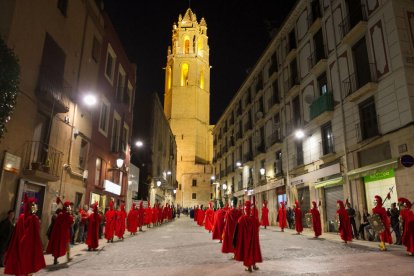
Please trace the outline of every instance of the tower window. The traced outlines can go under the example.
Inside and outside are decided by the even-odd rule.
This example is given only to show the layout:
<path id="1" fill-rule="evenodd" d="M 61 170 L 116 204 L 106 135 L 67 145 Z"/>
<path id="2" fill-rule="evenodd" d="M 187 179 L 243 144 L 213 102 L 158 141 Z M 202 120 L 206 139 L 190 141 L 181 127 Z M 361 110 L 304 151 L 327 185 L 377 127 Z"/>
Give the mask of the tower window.
<path id="1" fill-rule="evenodd" d="M 203 69 L 200 73 L 200 88 L 203 89 L 204 89 L 204 83 L 205 85 L 204 78 L 204 72 Z"/>
<path id="2" fill-rule="evenodd" d="M 186 37 L 184 41 L 184 44 L 185 54 L 189 54 L 190 46 L 190 41 L 188 37 Z"/>
<path id="3" fill-rule="evenodd" d="M 183 63 L 185 64 L 182 64 L 181 71 L 181 86 L 187 86 L 188 84 L 189 65 L 187 63 Z"/>
<path id="4" fill-rule="evenodd" d="M 168 66 L 167 71 L 167 78 L 166 82 L 167 80 L 166 86 L 167 84 L 167 91 L 170 91 L 171 87 L 171 68 L 172 67 Z"/>

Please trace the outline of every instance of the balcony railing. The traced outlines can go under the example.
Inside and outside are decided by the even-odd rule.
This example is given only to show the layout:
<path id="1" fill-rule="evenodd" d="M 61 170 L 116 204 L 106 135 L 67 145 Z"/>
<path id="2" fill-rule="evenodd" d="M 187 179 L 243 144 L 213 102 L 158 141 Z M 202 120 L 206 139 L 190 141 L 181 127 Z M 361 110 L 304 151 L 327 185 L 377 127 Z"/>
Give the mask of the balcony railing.
<path id="1" fill-rule="evenodd" d="M 59 151 L 53 147 L 49 145 L 39 141 L 27 141 L 25 144 L 23 160 L 23 166 L 25 174 L 29 174 L 41 179 L 45 181 L 57 181 L 59 178 L 62 162 L 63 153 Z"/>
<path id="2" fill-rule="evenodd" d="M 347 78 L 343 81 L 343 89 L 344 97 L 346 97 L 350 95 L 368 83 L 377 83 L 376 64 L 374 63 L 370 63 L 369 66 L 369 71 L 367 70 L 360 73 L 354 73 L 352 74 Z"/>
<path id="3" fill-rule="evenodd" d="M 251 153 L 247 153 L 243 155 L 243 163 L 251 161 L 253 161 L 253 157 Z"/>
<path id="4" fill-rule="evenodd" d="M 271 135 L 267 137 L 267 143 L 268 147 L 272 147 L 271 146 L 277 143 L 281 143 L 280 132 L 278 131 L 274 131 Z"/>
<path id="5" fill-rule="evenodd" d="M 308 58 L 308 65 L 310 71 L 320 60 L 325 59 L 326 59 L 325 47 L 322 49 L 316 49 L 316 50 L 312 52 Z"/>
<path id="6" fill-rule="evenodd" d="M 265 147 L 264 142 L 259 143 L 256 147 L 255 152 L 255 156 L 256 156 L 262 153 L 265 153 L 266 151 Z"/>
<path id="7" fill-rule="evenodd" d="M 57 73 L 50 68 L 41 65 L 39 72 L 38 80 L 36 89 L 36 93 L 42 103 L 53 109 L 53 113 L 67 113 L 69 110 L 70 101 L 69 97 L 71 96 L 72 91 L 72 87 L 63 79 L 63 75 Z"/>
<path id="8" fill-rule="evenodd" d="M 333 94 L 328 92 L 322 95 L 317 99 L 313 101 L 310 107 L 310 118 L 311 120 L 317 117 L 321 114 L 327 111 L 333 111 L 334 107 L 334 105 Z"/>
<path id="9" fill-rule="evenodd" d="M 290 90 L 295 86 L 300 84 L 299 79 L 300 78 L 296 75 L 297 76 L 293 76 L 289 75 L 288 79 L 285 82 L 285 87 L 288 89 L 285 91 L 289 91 Z"/>
<path id="10" fill-rule="evenodd" d="M 228 174 L 234 172 L 234 166 L 228 166 L 226 169 L 226 173 Z"/>
<path id="11" fill-rule="evenodd" d="M 363 21 L 367 21 L 368 18 L 365 5 L 359 5 L 351 11 L 346 16 L 339 25 L 341 33 L 341 38 L 344 38 L 359 22 Z"/>

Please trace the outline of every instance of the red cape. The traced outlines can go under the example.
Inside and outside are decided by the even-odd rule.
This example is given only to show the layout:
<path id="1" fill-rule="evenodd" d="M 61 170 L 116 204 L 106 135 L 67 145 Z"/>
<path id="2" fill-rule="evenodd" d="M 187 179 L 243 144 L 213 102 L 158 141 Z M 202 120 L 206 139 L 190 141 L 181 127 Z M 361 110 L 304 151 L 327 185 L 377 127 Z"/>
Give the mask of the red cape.
<path id="1" fill-rule="evenodd" d="M 138 227 L 140 227 L 144 225 L 145 219 L 145 211 L 143 207 L 142 208 L 142 204 L 138 209 Z"/>
<path id="2" fill-rule="evenodd" d="M 380 234 L 380 238 L 382 242 L 392 244 L 392 238 L 390 230 L 390 222 L 386 212 L 385 208 L 381 206 L 377 206 L 372 209 L 373 214 L 377 214 L 380 216 L 383 223 L 385 227 L 385 230 L 381 233 Z"/>
<path id="3" fill-rule="evenodd" d="M 88 226 L 87 237 L 85 242 L 88 246 L 88 248 L 96 249 L 99 245 L 99 227 L 102 220 L 102 216 L 97 212 L 93 212 L 95 213 L 90 214 L 88 218 Z"/>
<path id="4" fill-rule="evenodd" d="M 231 209 L 226 213 L 225 218 L 225 223 L 222 236 L 223 237 L 222 246 L 222 253 L 234 253 L 233 240 L 235 228 L 239 218 L 241 217 L 242 213 L 237 209 Z"/>
<path id="5" fill-rule="evenodd" d="M 17 222 L 7 251 L 5 255 L 5 264 L 4 274 L 20 275 L 24 275 L 36 272 L 45 267 L 46 267 L 40 235 L 40 225 L 37 216 L 32 214 L 27 215 L 21 214 Z"/>
<path id="6" fill-rule="evenodd" d="M 116 222 L 115 232 L 117 237 L 119 238 L 123 238 L 124 232 L 125 234 L 126 224 L 126 217 L 127 215 L 125 211 L 125 210 L 120 209 L 117 213 Z"/>
<path id="7" fill-rule="evenodd" d="M 135 233 L 137 232 L 138 224 L 138 211 L 134 208 L 130 210 L 127 217 L 127 230 L 131 233 Z"/>
<path id="8" fill-rule="evenodd" d="M 321 221 L 320 214 L 317 208 L 313 208 L 309 210 L 312 215 L 312 226 L 316 237 L 317 237 L 321 236 L 322 232 L 321 227 Z"/>
<path id="9" fill-rule="evenodd" d="M 213 230 L 214 222 L 214 210 L 211 208 L 210 208 L 206 210 L 205 215 L 205 220 L 204 225 L 206 230 L 211 231 Z"/>
<path id="10" fill-rule="evenodd" d="M 261 225 L 265 226 L 269 226 L 269 222 L 268 215 L 269 211 L 267 207 L 262 207 Z"/>
<path id="11" fill-rule="evenodd" d="M 198 212 L 197 224 L 200 226 L 203 226 L 204 221 L 205 217 L 205 211 L 200 209 Z"/>
<path id="12" fill-rule="evenodd" d="M 349 216 L 345 208 L 341 208 L 337 210 L 336 214 L 338 215 L 339 219 L 339 228 L 340 236 L 343 241 L 352 241 L 352 231 Z"/>
<path id="13" fill-rule="evenodd" d="M 284 206 L 280 208 L 278 212 L 279 221 L 278 221 L 279 223 L 279 227 L 282 229 L 286 228 L 287 224 L 286 215 L 286 210 Z"/>
<path id="14" fill-rule="evenodd" d="M 113 210 L 108 210 L 105 215 L 106 220 L 105 223 L 105 239 L 110 240 L 112 240 L 114 236 L 115 227 L 116 221 L 116 212 Z"/>
<path id="15" fill-rule="evenodd" d="M 152 223 L 152 214 L 153 212 L 151 207 L 149 207 L 145 209 L 144 222 L 147 226 L 148 225 Z"/>
<path id="16" fill-rule="evenodd" d="M 294 207 L 295 221 L 295 228 L 297 232 L 297 233 L 301 233 L 303 231 L 302 218 L 302 213 L 300 208 L 296 207 L 295 209 Z"/>
<path id="17" fill-rule="evenodd" d="M 258 220 L 252 216 L 243 215 L 239 219 L 237 224 L 235 233 L 236 239 L 236 243 L 234 252 L 235 254 L 235 259 L 238 261 L 243 261 L 244 266 L 251 266 L 262 261 L 261 251 L 260 247 L 259 238 L 259 228 L 260 224 Z"/>
<path id="18" fill-rule="evenodd" d="M 158 222 L 158 207 L 157 209 L 154 205 L 154 208 L 152 210 L 152 223 L 155 224 Z"/>
<path id="19" fill-rule="evenodd" d="M 224 221 L 226 213 L 224 209 L 220 209 L 215 212 L 215 214 L 214 223 L 212 235 L 212 239 L 215 240 L 222 240 L 222 236 L 224 227 Z"/>
<path id="20" fill-rule="evenodd" d="M 74 221 L 73 217 L 65 211 L 61 211 L 57 216 L 53 225 L 53 226 L 48 244 L 46 252 L 57 258 L 65 255 L 67 251 L 70 238 L 70 230 L 72 225 Z"/>
<path id="21" fill-rule="evenodd" d="M 406 246 L 407 252 L 414 254 L 414 212 L 408 209 L 402 209 L 404 210 L 400 210 L 400 215 L 402 218 L 404 222 L 404 227 L 402 241 L 402 245 Z"/>

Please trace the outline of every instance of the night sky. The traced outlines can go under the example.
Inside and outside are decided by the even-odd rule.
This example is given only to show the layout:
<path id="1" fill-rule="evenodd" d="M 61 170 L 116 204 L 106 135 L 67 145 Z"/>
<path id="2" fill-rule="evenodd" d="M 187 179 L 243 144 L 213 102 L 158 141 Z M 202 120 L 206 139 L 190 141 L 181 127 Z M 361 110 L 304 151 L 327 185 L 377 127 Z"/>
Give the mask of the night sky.
<path id="1" fill-rule="evenodd" d="M 296 1 L 292 0 L 270 0 L 266 1 L 256 0 L 192 0 L 191 9 L 197 16 L 198 22 L 203 16 L 207 22 L 210 50 L 211 80 L 211 125 L 216 122 L 248 74 L 249 69 L 253 67 L 270 40 L 271 32 L 280 25 Z M 189 5 L 189 0 L 154 0 L 150 1 L 138 0 L 104 0 L 105 8 L 110 17 L 131 61 L 137 64 L 137 100 L 142 96 L 149 93 L 157 92 L 163 103 L 164 83 L 164 68 L 166 64 L 167 47 L 171 44 L 171 34 L 173 22 L 177 22 L 179 13 L 184 14 Z"/>

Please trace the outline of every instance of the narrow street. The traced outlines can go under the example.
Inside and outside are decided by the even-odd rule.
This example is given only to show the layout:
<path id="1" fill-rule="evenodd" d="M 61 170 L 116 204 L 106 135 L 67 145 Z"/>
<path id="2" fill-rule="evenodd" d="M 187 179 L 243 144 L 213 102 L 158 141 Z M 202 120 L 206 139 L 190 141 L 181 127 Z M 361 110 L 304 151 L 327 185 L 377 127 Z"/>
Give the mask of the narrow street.
<path id="1" fill-rule="evenodd" d="M 231 255 L 225 255 L 220 252 L 220 244 L 216 241 L 212 241 L 209 234 L 187 217 L 182 217 L 175 221 L 154 229 L 150 229 L 133 237 L 128 237 L 123 241 L 116 241 L 112 244 L 102 243 L 98 252 L 87 252 L 81 244 L 73 249 L 73 261 L 67 264 L 64 257 L 60 258 L 61 264 L 55 266 L 51 265 L 52 259 L 47 256 L 47 268 L 36 275 L 112 275 L 116 274 L 129 275 L 247 275 L 241 263 L 231 260 Z M 339 275 L 412 275 L 414 264 L 414 258 L 405 256 L 402 247 L 391 246 L 389 252 L 381 253 L 375 248 L 376 244 L 367 242 L 362 246 L 360 241 L 350 245 L 341 244 L 334 235 L 327 234 L 324 239 L 314 240 L 309 233 L 299 236 L 290 231 L 282 233 L 275 227 L 271 227 L 266 230 L 261 229 L 260 233 L 262 253 L 264 260 L 255 274 L 270 275 Z"/>

